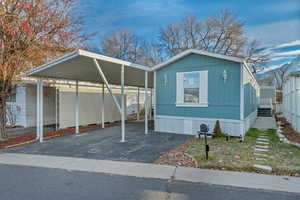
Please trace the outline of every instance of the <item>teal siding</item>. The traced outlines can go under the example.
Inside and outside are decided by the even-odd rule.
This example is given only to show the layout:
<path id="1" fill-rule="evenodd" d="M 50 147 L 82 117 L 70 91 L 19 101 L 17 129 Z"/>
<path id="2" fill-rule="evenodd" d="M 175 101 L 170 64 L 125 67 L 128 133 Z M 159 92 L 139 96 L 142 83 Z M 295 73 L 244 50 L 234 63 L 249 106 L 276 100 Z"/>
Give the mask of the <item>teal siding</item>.
<path id="1" fill-rule="evenodd" d="M 244 118 L 248 117 L 249 115 L 257 109 L 257 98 L 256 94 L 257 92 L 255 88 L 249 83 L 248 83 L 244 85 Z"/>
<path id="2" fill-rule="evenodd" d="M 156 76 L 156 114 L 159 115 L 206 118 L 240 119 L 240 64 L 238 63 L 201 55 L 192 54 L 185 57 L 158 70 Z M 200 71 L 207 70 L 208 72 L 208 107 L 176 107 L 176 72 Z M 226 70 L 228 75 L 228 80 L 224 84 L 223 77 L 223 71 Z M 165 86 L 163 82 L 165 74 L 167 75 L 167 85 Z"/>

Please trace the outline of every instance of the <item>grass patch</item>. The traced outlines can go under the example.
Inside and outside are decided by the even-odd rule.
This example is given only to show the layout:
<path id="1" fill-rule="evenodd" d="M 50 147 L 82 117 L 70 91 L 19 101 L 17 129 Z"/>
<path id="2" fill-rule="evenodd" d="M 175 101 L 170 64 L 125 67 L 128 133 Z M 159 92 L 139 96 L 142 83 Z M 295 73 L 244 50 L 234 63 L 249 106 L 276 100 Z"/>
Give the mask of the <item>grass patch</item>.
<path id="1" fill-rule="evenodd" d="M 256 138 L 259 137 L 259 136 L 261 132 L 256 128 L 253 128 L 251 129 L 247 132 L 245 136 L 248 137 L 252 138 Z"/>
<path id="2" fill-rule="evenodd" d="M 240 142 L 239 138 L 230 138 L 228 142 L 224 137 L 209 139 L 208 143 L 210 147 L 209 158 L 207 161 L 205 158 L 205 148 L 203 139 L 192 139 L 186 146 L 186 152 L 194 157 L 198 162 L 199 168 L 207 168 L 240 171 L 263 172 L 253 167 L 254 164 L 261 164 L 270 165 L 273 169 L 273 173 L 277 174 L 294 175 L 300 174 L 300 148 L 287 144 L 281 143 L 276 134 L 276 130 L 268 130 L 250 129 L 245 136 L 244 141 Z M 264 135 L 268 137 L 270 141 L 269 144 L 269 150 L 265 161 L 258 161 L 255 159 L 254 152 L 256 141 L 260 135 Z"/>

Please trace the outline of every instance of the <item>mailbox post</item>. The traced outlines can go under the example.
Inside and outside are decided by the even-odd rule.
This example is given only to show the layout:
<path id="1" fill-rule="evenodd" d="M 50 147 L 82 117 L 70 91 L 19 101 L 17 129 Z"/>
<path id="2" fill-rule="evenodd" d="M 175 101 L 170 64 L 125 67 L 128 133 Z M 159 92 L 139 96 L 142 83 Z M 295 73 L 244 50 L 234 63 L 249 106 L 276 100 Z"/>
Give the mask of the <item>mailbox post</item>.
<path id="1" fill-rule="evenodd" d="M 207 143 L 207 134 L 209 130 L 208 126 L 205 124 L 201 124 L 200 126 L 199 139 L 203 133 L 204 134 L 205 142 L 205 148 L 206 156 L 206 160 L 208 160 L 209 145 Z"/>

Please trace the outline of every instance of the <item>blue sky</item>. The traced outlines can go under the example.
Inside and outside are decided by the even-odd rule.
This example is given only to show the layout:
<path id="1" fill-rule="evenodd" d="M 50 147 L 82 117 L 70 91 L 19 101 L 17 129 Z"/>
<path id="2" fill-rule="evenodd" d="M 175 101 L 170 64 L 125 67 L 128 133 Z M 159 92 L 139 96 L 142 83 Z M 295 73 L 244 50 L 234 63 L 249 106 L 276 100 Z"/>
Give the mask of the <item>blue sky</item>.
<path id="1" fill-rule="evenodd" d="M 281 64 L 287 62 L 300 54 L 300 0 L 78 0 L 78 6 L 84 15 L 83 19 L 85 24 L 84 30 L 88 33 L 97 32 L 96 36 L 90 39 L 89 43 L 95 48 L 99 47 L 101 38 L 110 32 L 117 29 L 123 28 L 127 28 L 135 32 L 140 36 L 150 41 L 157 39 L 160 27 L 164 27 L 166 24 L 179 22 L 185 15 L 196 15 L 199 19 L 216 14 L 222 9 L 227 8 L 234 12 L 241 20 L 245 22 L 245 30 L 248 36 L 259 40 L 272 54 L 272 61 L 269 69 L 278 67 Z"/>

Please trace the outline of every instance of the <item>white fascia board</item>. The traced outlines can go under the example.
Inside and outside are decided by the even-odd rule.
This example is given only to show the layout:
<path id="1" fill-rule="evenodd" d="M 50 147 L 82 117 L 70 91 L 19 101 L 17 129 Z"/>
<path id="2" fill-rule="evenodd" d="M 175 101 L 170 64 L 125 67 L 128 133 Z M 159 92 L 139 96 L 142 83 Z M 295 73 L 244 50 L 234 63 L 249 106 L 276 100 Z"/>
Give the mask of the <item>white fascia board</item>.
<path id="1" fill-rule="evenodd" d="M 79 55 L 88 57 L 97 59 L 98 60 L 103 60 L 105 61 L 114 63 L 122 65 L 129 67 L 130 67 L 146 71 L 151 71 L 151 68 L 149 67 L 137 64 L 122 60 L 119 59 L 106 56 L 91 52 L 79 49 L 79 51 L 78 49 Z"/>
<path id="2" fill-rule="evenodd" d="M 40 71 L 44 70 L 51 67 L 55 65 L 63 62 L 79 55 L 79 50 L 75 50 L 77 51 L 74 51 L 70 53 L 56 59 L 50 62 L 35 68 L 30 71 L 25 73 L 28 76 L 32 76 L 36 73 Z"/>
<path id="3" fill-rule="evenodd" d="M 157 70 L 181 58 L 193 53 L 195 54 L 208 56 L 211 57 L 222 59 L 226 60 L 240 63 L 244 62 L 244 59 L 236 57 L 223 55 L 215 53 L 208 52 L 208 51 L 192 49 L 189 49 L 177 55 L 162 63 L 154 66 L 152 69 L 153 70 Z"/>

